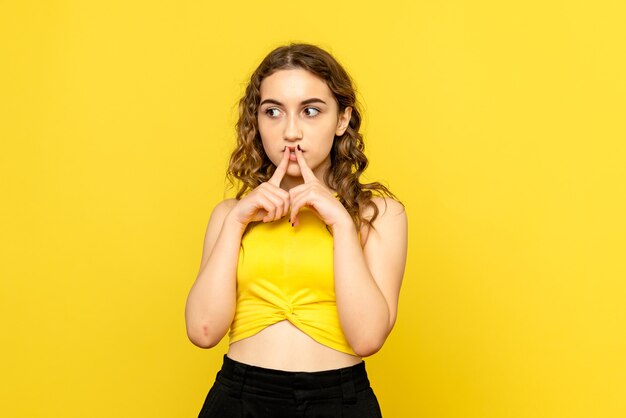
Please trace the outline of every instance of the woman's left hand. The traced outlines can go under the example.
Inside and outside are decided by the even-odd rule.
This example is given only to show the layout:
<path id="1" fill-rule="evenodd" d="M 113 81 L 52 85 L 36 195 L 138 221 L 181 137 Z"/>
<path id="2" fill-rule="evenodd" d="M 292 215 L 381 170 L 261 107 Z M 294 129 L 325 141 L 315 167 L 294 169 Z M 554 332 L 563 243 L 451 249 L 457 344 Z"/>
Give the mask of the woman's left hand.
<path id="1" fill-rule="evenodd" d="M 291 207 L 290 220 L 293 226 L 298 226 L 298 212 L 304 206 L 308 206 L 314 209 L 322 220 L 332 228 L 339 223 L 353 223 L 352 219 L 346 209 L 337 199 L 327 187 L 319 181 L 304 159 L 302 151 L 297 146 L 295 152 L 304 183 L 289 190 Z"/>

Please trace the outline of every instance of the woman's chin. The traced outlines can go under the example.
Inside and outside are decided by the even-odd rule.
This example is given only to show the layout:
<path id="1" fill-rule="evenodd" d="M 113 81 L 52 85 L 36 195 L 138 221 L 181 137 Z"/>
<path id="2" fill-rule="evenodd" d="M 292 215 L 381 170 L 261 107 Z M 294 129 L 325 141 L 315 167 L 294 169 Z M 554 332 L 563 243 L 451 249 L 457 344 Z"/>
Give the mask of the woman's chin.
<path id="1" fill-rule="evenodd" d="M 302 175 L 299 165 L 296 162 L 295 164 L 290 162 L 286 172 L 286 175 L 292 177 L 301 177 Z"/>

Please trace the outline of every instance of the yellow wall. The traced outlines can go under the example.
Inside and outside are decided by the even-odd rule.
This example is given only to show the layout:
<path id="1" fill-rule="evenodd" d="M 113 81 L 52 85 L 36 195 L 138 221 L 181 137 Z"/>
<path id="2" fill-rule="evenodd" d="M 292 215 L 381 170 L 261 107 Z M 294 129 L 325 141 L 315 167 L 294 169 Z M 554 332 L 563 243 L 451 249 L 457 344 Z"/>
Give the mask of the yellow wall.
<path id="1" fill-rule="evenodd" d="M 196 417 L 226 349 L 226 340 L 212 350 L 201 350 L 186 340 L 184 302 L 198 270 L 204 229 L 211 209 L 223 196 L 226 159 L 232 146 L 236 102 L 251 71 L 270 49 L 290 40 L 316 43 L 336 54 L 356 79 L 365 110 L 364 132 L 371 162 L 367 177 L 384 181 L 407 203 L 410 227 L 409 257 L 397 325 L 383 350 L 365 361 L 386 417 L 465 418 L 626 417 L 626 220 L 626 111 L 625 4 L 619 1 L 390 1 L 366 6 L 356 1 L 273 2 L 19 1 L 0 4 L 0 238 L 2 255 L 0 301 L 2 323 L 0 415 L 6 417 Z"/>

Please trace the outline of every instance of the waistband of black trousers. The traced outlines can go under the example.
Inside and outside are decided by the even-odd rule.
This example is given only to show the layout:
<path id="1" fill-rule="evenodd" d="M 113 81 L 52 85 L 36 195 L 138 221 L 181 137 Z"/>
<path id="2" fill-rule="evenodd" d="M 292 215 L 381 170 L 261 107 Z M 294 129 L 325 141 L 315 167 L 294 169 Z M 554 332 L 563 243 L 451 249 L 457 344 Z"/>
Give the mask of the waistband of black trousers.
<path id="1" fill-rule="evenodd" d="M 238 396 L 243 392 L 288 399 L 314 399 L 338 397 L 343 397 L 344 401 L 351 402 L 356 402 L 356 393 L 369 388 L 370 384 L 364 361 L 352 366 L 330 370 L 310 372 L 288 371 L 265 368 L 239 362 L 232 359 L 225 354 L 223 358 L 223 365 L 217 375 L 216 380 L 228 387 Z"/>

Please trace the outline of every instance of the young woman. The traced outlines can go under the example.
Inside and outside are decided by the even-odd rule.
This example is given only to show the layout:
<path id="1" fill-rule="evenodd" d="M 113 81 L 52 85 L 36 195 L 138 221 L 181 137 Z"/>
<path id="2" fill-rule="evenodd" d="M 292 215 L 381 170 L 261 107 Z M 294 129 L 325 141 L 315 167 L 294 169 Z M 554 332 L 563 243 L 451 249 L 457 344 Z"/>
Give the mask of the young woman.
<path id="1" fill-rule="evenodd" d="M 254 72 L 239 106 L 237 146 L 230 159 L 228 175 L 232 182 L 240 181 L 236 198 L 224 200 L 215 207 L 208 223 L 199 273 L 188 296 L 185 313 L 188 338 L 201 348 L 215 347 L 230 329 L 228 351 L 198 417 L 381 417 L 378 401 L 370 385 L 362 358 L 378 352 L 395 324 L 400 289 L 405 266 L 407 243 L 407 220 L 403 205 L 380 182 L 361 184 L 359 178 L 367 164 L 360 127 L 361 120 L 350 76 L 328 52 L 310 44 L 292 44 L 273 49 Z"/>

